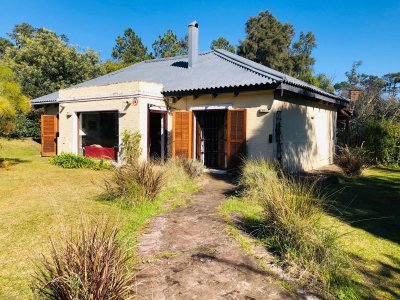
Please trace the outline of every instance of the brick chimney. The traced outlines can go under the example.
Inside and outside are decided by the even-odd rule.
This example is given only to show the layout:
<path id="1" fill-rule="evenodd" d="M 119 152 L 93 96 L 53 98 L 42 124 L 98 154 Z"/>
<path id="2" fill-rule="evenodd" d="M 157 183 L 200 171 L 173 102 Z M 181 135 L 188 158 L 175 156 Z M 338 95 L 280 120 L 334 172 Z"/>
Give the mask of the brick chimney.
<path id="1" fill-rule="evenodd" d="M 188 42 L 188 67 L 191 69 L 196 62 L 198 57 L 198 32 L 199 30 L 197 21 L 193 21 L 188 25 L 189 29 Z"/>
<path id="2" fill-rule="evenodd" d="M 357 89 L 353 89 L 349 90 L 349 97 L 351 102 L 354 102 L 358 100 L 360 96 L 361 92 L 361 90 Z"/>

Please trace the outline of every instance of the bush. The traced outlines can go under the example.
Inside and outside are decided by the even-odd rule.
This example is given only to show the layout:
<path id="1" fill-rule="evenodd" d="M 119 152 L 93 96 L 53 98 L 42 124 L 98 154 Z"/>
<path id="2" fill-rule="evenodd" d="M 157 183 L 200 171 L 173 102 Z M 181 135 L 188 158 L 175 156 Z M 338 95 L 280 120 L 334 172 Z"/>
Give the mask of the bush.
<path id="1" fill-rule="evenodd" d="M 305 283 L 332 294 L 339 294 L 346 289 L 347 295 L 352 289 L 352 283 L 347 273 L 350 262 L 345 252 L 341 249 L 336 232 L 329 228 L 323 226 L 322 217 L 322 208 L 325 202 L 322 196 L 318 195 L 316 181 L 304 180 L 298 180 L 285 176 L 278 168 L 264 160 L 247 161 L 244 166 L 240 181 L 243 187 L 243 194 L 245 198 L 253 199 L 259 202 L 263 209 L 263 217 L 258 231 L 267 248 L 273 252 L 289 270 L 301 276 Z"/>
<path id="2" fill-rule="evenodd" d="M 133 275 L 127 268 L 128 254 L 117 242 L 116 238 L 118 230 L 107 225 L 93 224 L 88 228 L 82 227 L 79 233 L 75 236 L 71 233 L 70 237 L 64 239 L 58 242 L 52 240 L 51 245 L 51 251 L 49 257 L 43 256 L 38 262 L 32 286 L 33 291 L 37 296 L 46 299 L 126 299 L 132 296 L 135 288 L 135 281 Z"/>
<path id="3" fill-rule="evenodd" d="M 193 179 L 198 177 L 203 173 L 203 169 L 204 167 L 202 163 L 198 161 L 185 159 L 180 157 L 176 159 L 176 163 L 180 166 L 182 167 L 189 177 Z"/>
<path id="4" fill-rule="evenodd" d="M 393 165 L 400 166 L 400 124 L 396 124 L 386 120 L 379 121 L 369 121 L 363 131 L 364 146 L 369 152 L 370 159 L 376 163 L 390 166 Z"/>
<path id="5" fill-rule="evenodd" d="M 123 200 L 128 203 L 134 203 L 142 200 L 146 200 L 150 201 L 154 200 L 161 190 L 164 182 L 164 175 L 162 170 L 150 162 L 139 162 L 134 164 L 127 164 L 115 169 L 113 176 L 110 180 L 105 180 L 105 192 L 102 197 L 106 200 L 116 200 L 118 199 Z"/>
<path id="6" fill-rule="evenodd" d="M 343 172 L 348 176 L 356 176 L 360 175 L 365 164 L 364 162 L 366 153 L 362 148 L 350 148 L 346 145 L 345 147 L 339 149 L 339 154 L 335 156 L 335 162 L 338 166 L 342 168 Z"/>
<path id="7" fill-rule="evenodd" d="M 123 134 L 122 140 L 121 151 L 121 155 L 123 163 L 130 164 L 134 164 L 138 162 L 142 153 L 142 150 L 140 144 L 141 138 L 141 134 L 138 132 L 130 132 L 126 130 Z"/>
<path id="8" fill-rule="evenodd" d="M 53 164 L 67 169 L 74 169 L 78 168 L 98 170 L 106 169 L 110 169 L 112 167 L 112 163 L 108 161 L 101 159 L 100 160 L 86 157 L 69 153 L 62 153 L 62 154 L 55 156 L 50 157 L 49 161 Z"/>
<path id="9" fill-rule="evenodd" d="M 15 121 L 15 126 L 12 131 L 7 136 L 14 138 L 18 138 L 31 137 L 38 140 L 41 136 L 40 119 L 44 109 L 33 109 L 26 115 L 21 113 L 16 116 Z"/>

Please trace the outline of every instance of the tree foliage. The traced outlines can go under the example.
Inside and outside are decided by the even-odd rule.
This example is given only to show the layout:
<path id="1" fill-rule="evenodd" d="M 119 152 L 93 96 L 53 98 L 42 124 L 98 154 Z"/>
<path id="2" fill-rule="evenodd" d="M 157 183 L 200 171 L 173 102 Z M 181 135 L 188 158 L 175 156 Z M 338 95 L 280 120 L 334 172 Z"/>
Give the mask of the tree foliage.
<path id="1" fill-rule="evenodd" d="M 30 104 L 28 98 L 22 94 L 21 87 L 16 81 L 16 77 L 12 70 L 8 67 L 0 65 L 0 135 L 7 134 L 14 128 L 15 122 L 15 118 L 18 113 L 27 113 L 30 108 Z"/>
<path id="2" fill-rule="evenodd" d="M 295 31 L 293 25 L 286 23 L 282 23 L 278 20 L 267 10 L 260 13 L 255 17 L 251 17 L 246 23 L 245 28 L 246 36 L 244 40 L 240 40 L 237 53 L 242 56 L 261 64 L 317 86 L 330 92 L 333 92 L 333 87 L 328 77 L 324 74 L 314 75 L 313 65 L 315 64 L 315 60 L 312 56 L 312 52 L 317 46 L 315 37 L 312 32 L 305 33 L 301 32 L 297 41 L 294 41 Z"/>
<path id="3" fill-rule="evenodd" d="M 357 101 L 351 102 L 348 109 L 350 113 L 348 134 L 339 127 L 338 142 L 342 144 L 348 144 L 352 147 L 359 147 L 363 146 L 372 157 L 374 162 L 385 164 L 399 164 L 400 131 L 400 103 L 396 79 L 397 73 L 393 73 L 387 74 L 381 77 L 374 75 L 362 73 L 358 70 L 362 64 L 361 60 L 353 63 L 351 70 L 345 73 L 348 80 L 335 84 L 336 91 L 344 96 L 349 97 L 349 91 L 354 89 L 362 91 Z"/>
<path id="4" fill-rule="evenodd" d="M 23 93 L 33 98 L 38 97 L 98 76 L 104 74 L 104 68 L 101 66 L 98 54 L 90 49 L 81 52 L 74 46 L 68 44 L 68 38 L 64 35 L 59 35 L 44 28 L 34 28 L 28 24 L 16 25 L 10 36 L 14 41 L 14 46 L 6 48 L 3 61 L 15 71 L 17 80 L 21 84 Z"/>
<path id="5" fill-rule="evenodd" d="M 174 32 L 170 28 L 161 36 L 160 34 L 158 40 L 154 41 L 152 45 L 154 52 L 155 57 L 158 58 L 172 57 L 176 56 L 185 55 L 188 53 L 188 38 L 187 34 L 184 38 L 179 39 Z"/>
<path id="6" fill-rule="evenodd" d="M 122 62 L 126 64 L 131 64 L 150 59 L 152 59 L 152 54 L 147 52 L 147 47 L 143 45 L 141 39 L 131 28 L 127 28 L 124 32 L 124 36 L 118 36 L 116 40 L 116 44 L 112 51 L 112 57 L 118 61 L 118 62 Z"/>
<path id="7" fill-rule="evenodd" d="M 230 52 L 235 53 L 235 47 L 229 43 L 229 41 L 223 37 L 219 37 L 218 39 L 212 41 L 211 46 L 210 48 L 213 50 L 218 49 L 222 49 Z"/>
<path id="8" fill-rule="evenodd" d="M 13 43 L 9 40 L 5 38 L 1 37 L 0 38 L 0 59 L 2 58 L 5 52 L 6 48 L 13 46 Z"/>

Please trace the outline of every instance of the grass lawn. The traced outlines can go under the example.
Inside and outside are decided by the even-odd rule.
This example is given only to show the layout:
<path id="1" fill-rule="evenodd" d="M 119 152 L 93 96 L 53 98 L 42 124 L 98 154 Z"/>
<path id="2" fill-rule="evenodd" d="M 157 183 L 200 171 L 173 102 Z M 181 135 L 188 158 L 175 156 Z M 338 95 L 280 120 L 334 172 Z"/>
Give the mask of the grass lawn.
<path id="1" fill-rule="evenodd" d="M 152 217 L 174 206 L 183 204 L 191 193 L 196 190 L 196 184 L 188 180 L 172 180 L 170 175 L 166 186 L 159 197 L 152 203 L 147 203 L 128 208 L 117 203 L 103 202 L 96 200 L 96 195 L 100 194 L 103 179 L 111 175 L 111 171 L 97 171 L 80 169 L 68 170 L 48 164 L 48 159 L 40 157 L 40 145 L 30 140 L 10 140 L 0 139 L 0 159 L 7 158 L 12 164 L 6 169 L 0 169 L 0 299 L 22 299 L 33 298 L 29 287 L 33 268 L 33 260 L 42 252 L 47 252 L 49 248 L 49 237 L 53 236 L 57 237 L 66 229 L 76 228 L 83 222 L 89 219 L 105 219 L 112 222 L 116 222 L 120 227 L 123 240 L 132 248 L 135 244 L 137 237 L 144 224 Z M 169 199 L 173 205 L 161 205 Z"/>
<path id="2" fill-rule="evenodd" d="M 354 270 L 355 278 L 359 286 L 359 296 L 363 299 L 400 299 L 400 171 L 381 168 L 372 168 L 364 171 L 362 176 L 354 178 L 345 178 L 334 176 L 323 183 L 324 187 L 331 196 L 330 210 L 325 213 L 326 225 L 335 227 L 342 234 L 341 241 L 344 248 L 355 261 L 356 270 Z M 262 209 L 257 203 L 246 201 L 232 197 L 221 206 L 222 213 L 227 217 L 233 213 L 241 213 L 245 219 L 262 219 Z"/>

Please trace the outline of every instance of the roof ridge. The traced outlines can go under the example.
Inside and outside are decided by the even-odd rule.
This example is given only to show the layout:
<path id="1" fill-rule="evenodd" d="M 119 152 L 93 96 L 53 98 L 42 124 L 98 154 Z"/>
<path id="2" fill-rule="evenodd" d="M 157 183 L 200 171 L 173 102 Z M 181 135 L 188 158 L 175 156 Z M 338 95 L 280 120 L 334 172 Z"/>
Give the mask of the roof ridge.
<path id="1" fill-rule="evenodd" d="M 189 56 L 187 55 L 181 55 L 172 57 L 157 58 L 149 60 L 141 61 L 144 63 L 151 63 L 163 61 L 168 61 L 180 59 L 186 58 Z M 197 55 L 201 55 L 201 56 L 209 54 L 213 52 L 214 51 L 208 51 L 200 53 Z"/>
<path id="2" fill-rule="evenodd" d="M 301 80 L 294 77 L 260 64 L 238 55 L 222 49 L 215 49 L 214 51 L 218 56 L 222 56 L 233 62 L 231 63 L 236 63 L 244 65 L 255 72 L 256 72 L 265 76 L 263 73 L 267 73 L 267 76 L 275 76 L 283 83 L 288 83 L 297 86 L 301 87 L 305 87 L 319 93 L 335 97 L 335 98 L 342 99 L 343 97 L 327 91 Z"/>

